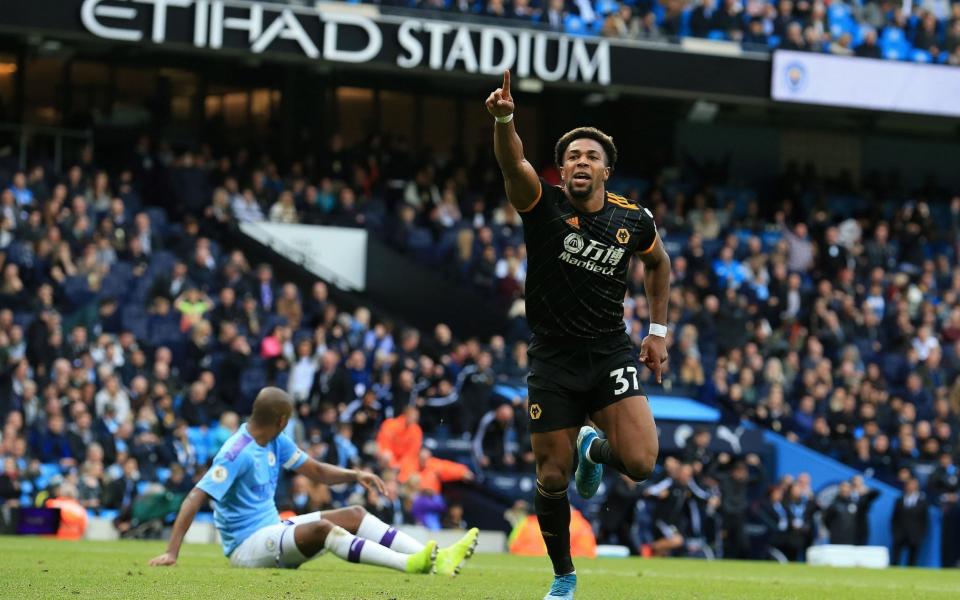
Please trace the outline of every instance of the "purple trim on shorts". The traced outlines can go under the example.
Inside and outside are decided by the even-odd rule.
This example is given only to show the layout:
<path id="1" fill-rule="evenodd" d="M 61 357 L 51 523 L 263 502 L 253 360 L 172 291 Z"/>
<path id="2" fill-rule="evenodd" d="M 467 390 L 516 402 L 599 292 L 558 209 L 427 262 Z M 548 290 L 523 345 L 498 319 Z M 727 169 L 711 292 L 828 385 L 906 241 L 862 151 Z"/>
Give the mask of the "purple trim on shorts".
<path id="1" fill-rule="evenodd" d="M 390 548 L 398 532 L 395 528 L 391 527 L 384 533 L 379 543 L 383 546 Z"/>
<path id="2" fill-rule="evenodd" d="M 233 445 L 224 456 L 224 461 L 234 461 L 248 444 L 254 439 L 245 434 L 244 434 Z"/>
<path id="3" fill-rule="evenodd" d="M 359 563 L 360 559 L 361 552 L 365 542 L 364 538 L 355 538 L 352 542 L 349 549 L 347 558 L 349 562 Z"/>

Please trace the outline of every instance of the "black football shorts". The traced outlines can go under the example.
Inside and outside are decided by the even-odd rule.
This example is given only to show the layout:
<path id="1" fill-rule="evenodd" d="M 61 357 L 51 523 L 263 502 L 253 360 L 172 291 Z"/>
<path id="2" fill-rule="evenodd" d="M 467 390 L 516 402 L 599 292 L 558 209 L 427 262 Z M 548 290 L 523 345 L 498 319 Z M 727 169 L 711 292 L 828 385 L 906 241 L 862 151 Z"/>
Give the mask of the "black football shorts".
<path id="1" fill-rule="evenodd" d="M 530 368 L 528 382 L 530 431 L 539 433 L 582 426 L 589 415 L 625 398 L 646 395 L 640 383 L 641 366 L 629 337 L 625 334 L 599 341 L 559 340 L 534 337 L 529 347 Z"/>

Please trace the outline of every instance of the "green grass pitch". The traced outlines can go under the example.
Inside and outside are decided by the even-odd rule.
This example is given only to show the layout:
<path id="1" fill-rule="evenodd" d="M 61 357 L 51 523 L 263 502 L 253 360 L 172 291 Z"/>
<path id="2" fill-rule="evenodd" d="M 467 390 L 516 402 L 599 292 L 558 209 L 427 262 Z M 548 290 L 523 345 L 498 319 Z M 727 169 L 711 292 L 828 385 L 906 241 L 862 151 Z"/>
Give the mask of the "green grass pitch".
<path id="1" fill-rule="evenodd" d="M 143 600 L 151 598 L 204 599 L 253 599 L 492 600 L 511 599 L 540 600 L 546 591 L 550 574 L 547 559 L 514 557 L 507 555 L 476 555 L 459 577 L 410 576 L 376 568 L 350 564 L 326 555 L 295 570 L 242 570 L 230 568 L 217 545 L 186 545 L 175 568 L 150 568 L 146 561 L 164 550 L 163 542 L 66 542 L 46 539 L 1 537 L 0 542 L 0 599 L 118 598 Z M 960 572 L 916 569 L 861 570 L 736 561 L 707 561 L 675 559 L 578 559 L 579 586 L 578 600 L 626 600 L 652 598 L 753 599 L 813 599 L 838 598 L 860 600 L 922 598 L 960 598 Z"/>

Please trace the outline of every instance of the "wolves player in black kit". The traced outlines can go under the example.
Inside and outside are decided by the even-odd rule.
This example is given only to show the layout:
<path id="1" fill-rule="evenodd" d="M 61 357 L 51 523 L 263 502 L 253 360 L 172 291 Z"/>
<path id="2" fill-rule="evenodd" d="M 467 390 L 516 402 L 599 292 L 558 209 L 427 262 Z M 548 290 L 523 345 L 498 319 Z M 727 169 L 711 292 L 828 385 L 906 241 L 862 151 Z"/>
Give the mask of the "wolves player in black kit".
<path id="1" fill-rule="evenodd" d="M 570 555 L 568 487 L 576 451 L 579 459 L 576 474 L 577 493 L 588 499 L 597 492 L 604 463 L 639 482 L 649 476 L 655 465 L 659 447 L 654 421 L 638 377 L 640 367 L 624 327 L 623 312 L 627 273 L 632 255 L 638 256 L 645 266 L 644 284 L 650 308 L 651 326 L 641 344 L 639 361 L 651 369 L 660 383 L 662 363 L 668 358 L 665 344 L 670 265 L 650 211 L 604 189 L 618 156 L 612 139 L 597 129 L 585 127 L 569 131 L 556 143 L 556 160 L 563 184 L 555 188 L 539 178 L 525 157 L 513 118 L 515 106 L 510 90 L 510 72 L 504 72 L 503 84 L 486 99 L 487 110 L 495 117 L 494 146 L 509 201 L 521 214 L 528 253 L 526 292 L 527 316 L 533 335 L 529 349 L 529 411 L 532 444 L 537 464 L 536 512 L 556 577 L 544 600 L 573 600 L 577 579 Z M 585 422 L 588 417 L 606 435 L 604 440 Z"/>

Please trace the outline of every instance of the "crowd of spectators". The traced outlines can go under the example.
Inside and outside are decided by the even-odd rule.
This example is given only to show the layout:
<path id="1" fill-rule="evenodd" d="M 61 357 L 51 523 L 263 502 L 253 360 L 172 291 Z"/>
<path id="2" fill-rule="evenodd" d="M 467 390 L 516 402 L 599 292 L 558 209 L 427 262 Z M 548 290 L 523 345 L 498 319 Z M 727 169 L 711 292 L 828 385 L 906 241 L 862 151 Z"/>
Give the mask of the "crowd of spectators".
<path id="1" fill-rule="evenodd" d="M 545 0 L 541 2 L 536 0 L 378 0 L 378 4 L 516 20 L 574 34 L 590 34 L 622 39 L 665 40 L 689 37 L 734 41 L 751 50 L 785 49 L 874 58 L 960 64 L 960 9 L 958 3 L 941 0 L 907 3 L 887 1 L 757 0 Z"/>
<path id="2" fill-rule="evenodd" d="M 246 415 L 255 392 L 268 383 L 287 389 L 298 405 L 289 433 L 315 457 L 338 464 L 377 469 L 388 482 L 388 496 L 317 486 L 295 477 L 282 487 L 279 505 L 300 511 L 357 501 L 391 522 L 463 523 L 461 508 L 444 506 L 443 482 L 474 480 L 484 470 L 530 472 L 532 465 L 522 394 L 493 394 L 498 385 L 521 391 L 527 367 L 523 327 L 482 339 L 460 339 L 443 323 L 426 333 L 375 317 L 363 306 L 347 312 L 336 305 L 322 281 L 305 288 L 276 278 L 269 264 L 252 265 L 243 251 L 223 245 L 219 233 L 238 222 L 267 220 L 366 227 L 401 250 L 490 297 L 521 324 L 526 256 L 518 214 L 504 201 L 493 162 L 482 156 L 472 165 L 456 159 L 419 164 L 405 146 L 377 136 L 353 149 L 335 136 L 322 154 L 285 165 L 241 151 L 216 157 L 209 149 L 176 154 L 138 141 L 129 164 L 107 172 L 89 152 L 61 178 L 38 166 L 25 173 L 14 170 L 0 182 L 0 337 L 3 493 L 8 503 L 33 502 L 63 482 L 92 510 L 118 511 L 118 527 L 131 529 L 133 504 L 159 486 L 180 494 L 202 475 L 206 462 Z M 664 391 L 682 392 L 722 408 L 725 420 L 749 419 L 891 484 L 917 488 L 945 512 L 945 540 L 958 519 L 957 435 L 960 404 L 960 270 L 956 259 L 960 228 L 960 200 L 933 188 L 909 194 L 893 182 L 861 187 L 793 169 L 779 177 L 762 203 L 755 189 L 718 186 L 716 174 L 682 179 L 619 180 L 627 196 L 650 207 L 674 262 Z M 715 468 L 699 457 L 681 457 L 642 491 L 664 500 L 682 486 L 704 490 L 703 509 L 720 515 L 719 533 L 781 496 L 809 497 L 810 491 L 787 481 L 744 496 L 743 489 L 760 471 L 751 457 L 729 457 Z M 689 540 L 703 538 L 708 551 L 741 556 L 744 541 L 718 542 L 702 531 L 688 531 L 660 515 L 653 519 L 654 553 L 694 551 Z M 627 331 L 638 345 L 648 321 L 640 264 L 631 270 L 624 318 Z M 472 441 L 472 457 L 459 464 L 433 456 L 423 437 Z M 182 200 L 159 210 L 145 201 L 158 191 Z M 786 557 L 798 557 L 787 542 L 772 542 Z M 657 521 L 676 526 L 681 545 Z M 625 481 L 616 485 L 628 498 L 635 488 Z M 542 176 L 556 182 L 556 169 L 545 167 Z"/>
<path id="3" fill-rule="evenodd" d="M 73 498 L 92 511 L 114 517 L 121 533 L 139 534 L 136 502 L 160 493 L 184 494 L 202 476 L 211 457 L 247 416 L 254 396 L 266 384 L 287 388 L 297 405 L 288 433 L 315 458 L 343 466 L 378 470 L 387 482 L 387 496 L 349 487 L 330 489 L 293 476 L 281 486 L 280 508 L 300 512 L 359 502 L 392 523 L 415 522 L 437 528 L 452 517 L 462 523 L 462 508 L 444 504 L 440 483 L 474 479 L 470 466 L 433 457 L 423 443 L 419 407 L 432 435 L 471 437 L 488 410 L 499 417 L 483 426 L 484 453 L 476 464 L 529 469 L 530 452 L 522 452 L 521 420 L 511 411 L 523 401 L 518 396 L 496 412 L 490 392 L 497 380 L 521 385 L 521 369 L 501 336 L 460 341 L 441 323 L 426 341 L 416 329 L 395 326 L 388 320 L 373 321 L 368 309 L 342 310 L 329 298 L 327 285 L 319 281 L 302 291 L 295 283 L 276 280 L 269 264 L 251 265 L 242 249 L 223 248 L 216 238 L 226 218 L 253 217 L 259 210 L 257 185 L 231 197 L 240 180 L 246 186 L 258 173 L 236 171 L 224 177 L 204 210 L 171 223 L 165 210 L 143 204 L 142 183 L 163 180 L 170 189 L 212 177 L 207 168 L 194 168 L 194 157 L 183 154 L 160 175 L 156 155 L 144 156 L 132 167 L 110 175 L 85 151 L 82 162 L 58 178 L 38 166 L 26 174 L 15 171 L 0 183 L 0 262 L 4 276 L 0 292 L 0 415 L 2 419 L 0 492 L 5 507 L 39 504 L 52 495 Z M 264 211 L 276 220 L 293 219 L 290 191 L 277 190 L 275 201 Z M 476 399 L 448 425 L 441 425 L 452 397 Z M 349 197 L 338 189 L 338 216 Z"/>
<path id="4" fill-rule="evenodd" d="M 705 428 L 694 432 L 681 453 L 663 458 L 663 467 L 655 478 L 640 484 L 621 475 L 610 488 L 604 508 L 600 513 L 599 542 L 619 543 L 631 549 L 632 553 L 647 556 L 690 556 L 789 561 L 803 560 L 807 549 L 816 543 L 865 545 L 870 535 L 868 512 L 879 493 L 869 488 L 860 475 L 818 493 L 812 488 L 810 474 L 804 473 L 769 482 L 759 456 L 752 453 L 737 457 L 725 452 L 711 452 L 711 432 Z M 918 549 L 926 533 L 925 526 L 912 531 L 921 540 L 911 544 L 901 540 L 892 550 L 910 549 L 910 564 L 915 564 Z M 900 522 L 899 514 L 891 525 L 895 529 Z"/>

